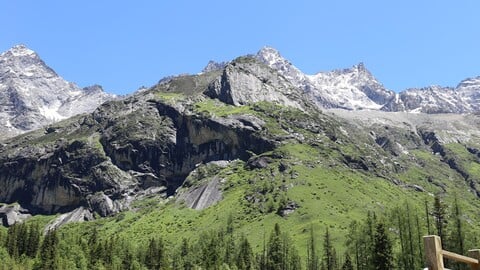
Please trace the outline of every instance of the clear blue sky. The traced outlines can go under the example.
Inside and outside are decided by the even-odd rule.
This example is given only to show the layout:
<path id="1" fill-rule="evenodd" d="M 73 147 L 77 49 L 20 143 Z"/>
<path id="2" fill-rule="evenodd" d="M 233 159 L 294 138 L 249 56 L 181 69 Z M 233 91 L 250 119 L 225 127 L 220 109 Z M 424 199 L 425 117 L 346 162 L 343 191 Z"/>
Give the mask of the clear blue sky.
<path id="1" fill-rule="evenodd" d="M 256 52 L 265 45 L 275 47 L 288 59 L 303 71 L 311 74 L 338 68 L 347 68 L 361 61 L 388 88 L 397 91 L 407 88 L 437 84 L 454 87 L 463 78 L 480 75 L 480 1 L 411 0 L 393 1 L 378 0 L 344 1 L 298 0 L 294 1 L 268 0 L 217 1 L 211 0 L 161 0 L 155 1 L 137 0 L 133 1 L 109 0 L 59 1 L 16 0 L 2 2 L 0 6 L 0 51 L 4 51 L 17 44 L 24 44 L 38 52 L 45 62 L 67 80 L 75 82 L 82 87 L 96 83 L 102 85 L 108 92 L 129 93 L 142 86 L 151 86 L 164 76 L 182 73 L 195 73 L 200 71 L 209 60 L 230 60 L 238 56 Z"/>

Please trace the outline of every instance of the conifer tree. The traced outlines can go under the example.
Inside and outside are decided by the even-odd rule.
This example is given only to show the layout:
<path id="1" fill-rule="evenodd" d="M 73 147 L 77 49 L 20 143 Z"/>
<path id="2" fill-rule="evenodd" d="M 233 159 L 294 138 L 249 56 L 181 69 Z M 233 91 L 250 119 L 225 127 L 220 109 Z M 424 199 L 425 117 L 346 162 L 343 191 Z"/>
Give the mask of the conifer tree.
<path id="1" fill-rule="evenodd" d="M 301 263 L 301 259 L 299 255 L 297 250 L 294 245 L 289 245 L 289 250 L 288 261 L 285 269 L 288 270 L 301 270 L 302 268 Z"/>
<path id="2" fill-rule="evenodd" d="M 435 226 L 437 231 L 437 235 L 442 239 L 442 246 L 444 246 L 446 241 L 445 235 L 446 217 L 446 208 L 442 201 L 441 200 L 438 194 L 434 196 L 434 202 L 432 215 L 433 215 L 435 222 Z"/>
<path id="3" fill-rule="evenodd" d="M 90 260 L 90 265 L 92 266 L 97 264 L 97 263 L 101 258 L 99 247 L 98 231 L 97 230 L 95 226 L 88 239 L 88 245 L 90 252 L 89 256 Z"/>
<path id="4" fill-rule="evenodd" d="M 202 235 L 199 241 L 200 242 L 202 258 L 201 258 L 204 269 L 218 269 L 222 263 L 221 260 L 220 248 L 221 246 L 220 240 L 221 240 L 215 232 L 209 232 L 211 233 L 206 233 Z"/>
<path id="5" fill-rule="evenodd" d="M 267 253 L 267 265 L 266 270 L 274 270 L 283 269 L 282 267 L 284 263 L 284 256 L 283 258 L 284 253 L 281 234 L 280 227 L 278 223 L 276 223 L 273 231 L 270 236 L 268 244 Z"/>
<path id="6" fill-rule="evenodd" d="M 307 270 L 319 270 L 320 268 L 318 253 L 316 247 L 316 242 L 313 227 L 312 225 L 310 228 L 310 237 L 308 241 L 307 250 Z"/>
<path id="7" fill-rule="evenodd" d="M 125 252 L 122 259 L 122 267 L 123 269 L 127 269 L 129 270 L 133 268 L 135 260 L 134 255 L 130 248 L 125 248 Z"/>
<path id="8" fill-rule="evenodd" d="M 432 235 L 432 232 L 430 222 L 430 216 L 428 204 L 427 200 L 425 200 L 425 214 L 427 230 L 428 235 Z"/>
<path id="9" fill-rule="evenodd" d="M 192 270 L 194 268 L 191 247 L 187 239 L 183 238 L 179 246 L 174 253 L 171 262 L 172 262 L 171 269 L 176 270 Z"/>
<path id="10" fill-rule="evenodd" d="M 375 212 L 368 211 L 367 216 L 365 223 L 361 232 L 362 234 L 362 244 L 360 247 L 363 251 L 363 255 L 361 261 L 362 265 L 362 269 L 374 269 L 373 263 L 374 245 L 375 235 L 375 231 L 377 220 Z"/>
<path id="11" fill-rule="evenodd" d="M 45 236 L 42 244 L 40 250 L 39 259 L 40 257 L 40 263 L 36 269 L 45 270 L 51 270 L 58 269 L 57 251 L 58 241 L 57 231 L 53 230 L 49 230 Z"/>
<path id="12" fill-rule="evenodd" d="M 452 212 L 452 222 L 453 220 L 452 228 L 448 231 L 450 231 L 449 240 L 449 244 L 448 249 L 456 253 L 461 254 L 465 254 L 465 237 L 464 228 L 462 217 L 462 213 L 461 208 L 458 201 L 457 194 L 454 197 L 454 202 Z M 464 265 L 459 263 L 455 263 L 452 269 L 458 270 L 465 269 Z"/>
<path id="13" fill-rule="evenodd" d="M 239 244 L 237 257 L 236 261 L 236 265 L 239 270 L 249 270 L 254 269 L 254 258 L 252 249 L 248 240 L 245 236 L 242 236 L 240 240 L 240 244 Z"/>
<path id="14" fill-rule="evenodd" d="M 454 246 L 455 250 L 454 251 L 460 254 L 464 254 L 465 250 L 465 238 L 463 226 L 462 215 L 462 211 L 460 206 L 458 200 L 457 196 L 455 194 L 454 201 L 453 210 L 453 214 L 452 218 L 454 223 L 454 227 L 452 231 L 452 240 L 455 244 Z"/>
<path id="15" fill-rule="evenodd" d="M 30 226 L 28 233 L 28 238 L 26 250 L 26 255 L 32 258 L 36 257 L 36 256 L 40 243 L 41 234 L 40 229 L 38 223 L 35 223 Z"/>
<path id="16" fill-rule="evenodd" d="M 7 234 L 6 245 L 7 250 L 9 254 L 13 259 L 18 258 L 19 254 L 18 253 L 18 226 L 15 224 L 8 228 Z"/>
<path id="17" fill-rule="evenodd" d="M 323 249 L 324 247 L 323 253 L 324 253 L 323 257 L 323 261 L 325 264 L 326 270 L 333 270 L 337 269 L 337 265 L 336 252 L 331 241 L 331 237 L 327 227 L 324 237 Z"/>
<path id="18" fill-rule="evenodd" d="M 232 234 L 228 234 L 226 237 L 225 244 L 225 249 L 224 258 L 223 260 L 226 265 L 231 266 L 235 265 L 236 253 L 236 249 L 235 242 L 234 238 Z"/>
<path id="19" fill-rule="evenodd" d="M 27 253 L 26 252 L 28 244 L 28 228 L 26 224 L 25 223 L 21 223 L 18 225 L 17 234 L 17 247 L 18 251 L 17 252 L 19 256 L 20 256 Z"/>
<path id="20" fill-rule="evenodd" d="M 361 244 L 361 238 L 359 234 L 359 229 L 361 225 L 356 221 L 355 220 L 350 223 L 349 229 L 350 228 L 348 233 L 347 235 L 347 239 L 346 244 L 349 250 L 353 251 L 355 263 L 357 267 L 357 270 L 363 270 L 362 265 L 363 267 L 361 254 L 364 250 L 360 248 Z"/>
<path id="21" fill-rule="evenodd" d="M 168 264 L 166 263 L 165 248 L 162 239 L 159 239 L 151 238 L 146 252 L 145 265 L 150 269 L 163 269 Z"/>
<path id="22" fill-rule="evenodd" d="M 417 237 L 417 248 L 419 251 L 419 255 L 417 258 L 417 265 L 421 266 L 424 262 L 424 253 L 423 251 L 424 249 L 422 237 L 423 233 L 420 224 L 420 219 L 418 213 L 416 213 L 415 216 L 416 227 Z"/>
<path id="23" fill-rule="evenodd" d="M 350 257 L 348 253 L 346 254 L 345 255 L 345 260 L 343 264 L 341 269 L 344 270 L 354 270 L 352 262 Z"/>
<path id="24" fill-rule="evenodd" d="M 387 233 L 385 229 L 385 225 L 380 221 L 376 226 L 375 233 L 373 255 L 373 265 L 375 270 L 380 270 L 393 269 L 393 264 L 392 245 L 388 237 Z"/>
<path id="25" fill-rule="evenodd" d="M 256 257 L 256 262 L 258 263 L 258 267 L 260 270 L 264 270 L 267 269 L 267 251 L 266 242 L 266 238 L 265 229 L 263 232 L 263 248 L 261 254 L 257 254 Z"/>
<path id="26" fill-rule="evenodd" d="M 403 202 L 404 208 L 398 207 L 392 212 L 393 217 L 396 217 L 395 225 L 397 225 L 398 232 L 400 245 L 400 251 L 398 255 L 399 268 L 407 270 L 420 268 L 423 261 L 423 259 L 419 259 L 418 257 L 422 258 L 420 249 L 423 249 L 423 246 L 418 246 L 418 241 L 420 233 L 417 229 L 416 231 L 415 220 L 416 212 L 408 202 Z M 418 221 L 418 215 L 417 217 L 417 223 Z"/>
<path id="27" fill-rule="evenodd" d="M 227 222 L 226 231 L 227 235 L 232 235 L 234 231 L 233 220 L 233 216 L 231 213 L 228 215 Z"/>

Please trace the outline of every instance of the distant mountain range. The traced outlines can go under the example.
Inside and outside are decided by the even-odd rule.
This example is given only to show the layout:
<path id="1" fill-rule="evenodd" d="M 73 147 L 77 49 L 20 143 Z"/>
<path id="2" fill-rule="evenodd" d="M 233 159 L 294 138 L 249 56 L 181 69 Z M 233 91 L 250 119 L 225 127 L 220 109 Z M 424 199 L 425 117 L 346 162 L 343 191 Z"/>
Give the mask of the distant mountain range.
<path id="1" fill-rule="evenodd" d="M 418 89 L 414 88 L 397 93 L 387 89 L 366 69 L 363 63 L 353 66 L 352 68 L 327 72 L 321 72 L 314 75 L 308 75 L 303 73 L 286 59 L 281 56 L 277 50 L 269 47 L 265 47 L 257 53 L 257 58 L 276 70 L 296 86 L 306 91 L 321 108 L 341 108 L 349 110 L 356 110 L 365 109 L 400 112 L 447 113 L 471 113 L 480 111 L 480 77 L 470 78 L 461 81 L 455 88 L 451 87 L 430 86 Z"/>
<path id="2" fill-rule="evenodd" d="M 317 106 L 322 109 L 337 108 L 349 110 L 375 110 L 395 112 L 430 113 L 474 113 L 480 111 L 480 77 L 465 79 L 455 87 L 430 86 L 418 89 L 414 88 L 396 93 L 384 87 L 361 62 L 351 68 L 322 72 L 312 75 L 305 74 L 283 57 L 273 48 L 264 46 L 254 57 L 277 71 L 281 78 L 300 90 Z M 71 82 L 67 82 L 46 65 L 36 53 L 23 45 L 18 45 L 0 55 L 0 137 L 5 138 L 26 132 L 81 113 L 91 112 L 103 102 L 117 98 L 115 95 L 105 93 L 99 85 L 82 88 Z M 225 68 L 228 62 L 216 63 L 211 60 L 202 72 L 208 72 Z M 287 97 L 283 103 L 296 103 Z M 252 90 L 252 95 L 263 95 Z M 173 77 L 165 78 L 166 82 Z"/>

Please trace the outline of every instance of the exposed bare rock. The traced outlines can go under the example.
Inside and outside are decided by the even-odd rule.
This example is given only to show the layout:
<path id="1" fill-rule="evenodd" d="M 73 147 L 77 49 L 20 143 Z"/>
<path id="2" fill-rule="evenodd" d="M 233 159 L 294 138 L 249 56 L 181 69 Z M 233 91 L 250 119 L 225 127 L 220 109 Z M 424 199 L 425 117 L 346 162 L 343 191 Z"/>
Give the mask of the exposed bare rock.
<path id="1" fill-rule="evenodd" d="M 201 185 L 191 187 L 184 191 L 179 194 L 176 201 L 184 202 L 186 206 L 193 209 L 200 210 L 204 209 L 216 203 L 222 199 L 221 185 L 220 181 L 222 180 L 217 177 L 213 177 L 213 178 L 205 183 L 199 184 Z"/>
<path id="2" fill-rule="evenodd" d="M 294 212 L 295 212 L 295 210 L 299 208 L 299 206 L 296 202 L 292 201 L 288 201 L 286 205 L 281 208 L 277 211 L 280 216 L 284 217 Z"/>
<path id="3" fill-rule="evenodd" d="M 17 204 L 13 205 L 4 205 L 0 207 L 0 218 L 2 221 L 3 226 L 11 226 L 17 223 L 20 223 L 32 216 L 31 215 L 28 210 L 23 208 L 20 205 Z"/>
<path id="4" fill-rule="evenodd" d="M 246 166 L 251 169 L 255 169 L 266 168 L 272 161 L 273 160 L 269 157 L 265 156 L 254 156 L 247 161 Z"/>
<path id="5" fill-rule="evenodd" d="M 95 212 L 99 214 L 103 217 L 110 216 L 114 214 L 119 213 L 122 209 L 123 211 L 123 207 L 120 200 L 116 200 L 114 201 L 109 197 L 102 192 L 100 192 L 95 194 L 88 196 L 87 200 L 88 200 L 91 209 Z"/>
<path id="6" fill-rule="evenodd" d="M 273 69 L 251 57 L 241 57 L 228 64 L 223 70 L 223 74 L 210 84 L 208 88 L 204 93 L 208 96 L 213 98 L 217 98 L 225 103 L 238 106 L 239 105 L 251 104 L 261 101 L 267 101 L 297 108 L 303 109 L 303 95 L 302 91 L 293 85 L 287 80 Z"/>
<path id="7" fill-rule="evenodd" d="M 207 65 L 206 65 L 202 71 L 202 73 L 209 72 L 210 72 L 223 69 L 228 63 L 226 62 L 216 62 L 212 60 L 210 61 L 209 61 Z"/>
<path id="8" fill-rule="evenodd" d="M 56 229 L 60 227 L 69 223 L 80 222 L 95 220 L 93 215 L 87 208 L 83 207 L 80 207 L 70 212 L 62 214 L 59 216 L 54 220 L 48 224 L 47 225 L 44 230 L 45 232 L 51 230 Z"/>

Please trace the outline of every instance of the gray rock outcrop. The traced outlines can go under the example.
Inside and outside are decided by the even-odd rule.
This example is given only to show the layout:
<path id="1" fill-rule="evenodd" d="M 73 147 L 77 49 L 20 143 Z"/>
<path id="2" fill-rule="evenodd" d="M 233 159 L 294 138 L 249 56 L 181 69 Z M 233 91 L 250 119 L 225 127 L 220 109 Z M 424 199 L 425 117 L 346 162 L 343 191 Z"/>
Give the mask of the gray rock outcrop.
<path id="1" fill-rule="evenodd" d="M 181 193 L 177 196 L 177 201 L 184 202 L 187 207 L 197 210 L 201 210 L 206 208 L 216 203 L 222 199 L 221 183 L 221 179 L 214 177 L 208 181 L 197 186 L 191 187 Z"/>
<path id="2" fill-rule="evenodd" d="M 211 83 L 205 93 L 208 97 L 217 98 L 223 102 L 233 105 L 242 105 L 251 104 L 262 101 L 266 101 L 297 108 L 302 109 L 304 100 L 302 92 L 282 76 L 281 76 L 273 69 L 251 57 L 241 57 L 228 64 L 223 70 L 223 74 Z"/>
<path id="3" fill-rule="evenodd" d="M 17 223 L 21 223 L 25 220 L 31 217 L 31 215 L 28 210 L 23 208 L 19 205 L 17 204 L 13 204 L 15 205 L 4 205 L 0 207 L 0 219 L 2 222 L 3 226 L 11 226 Z"/>
<path id="4" fill-rule="evenodd" d="M 80 207 L 70 212 L 62 214 L 56 218 L 45 227 L 44 230 L 45 232 L 56 229 L 66 224 L 71 223 L 89 221 L 94 220 L 94 216 L 93 215 L 89 210 L 84 207 Z"/>

